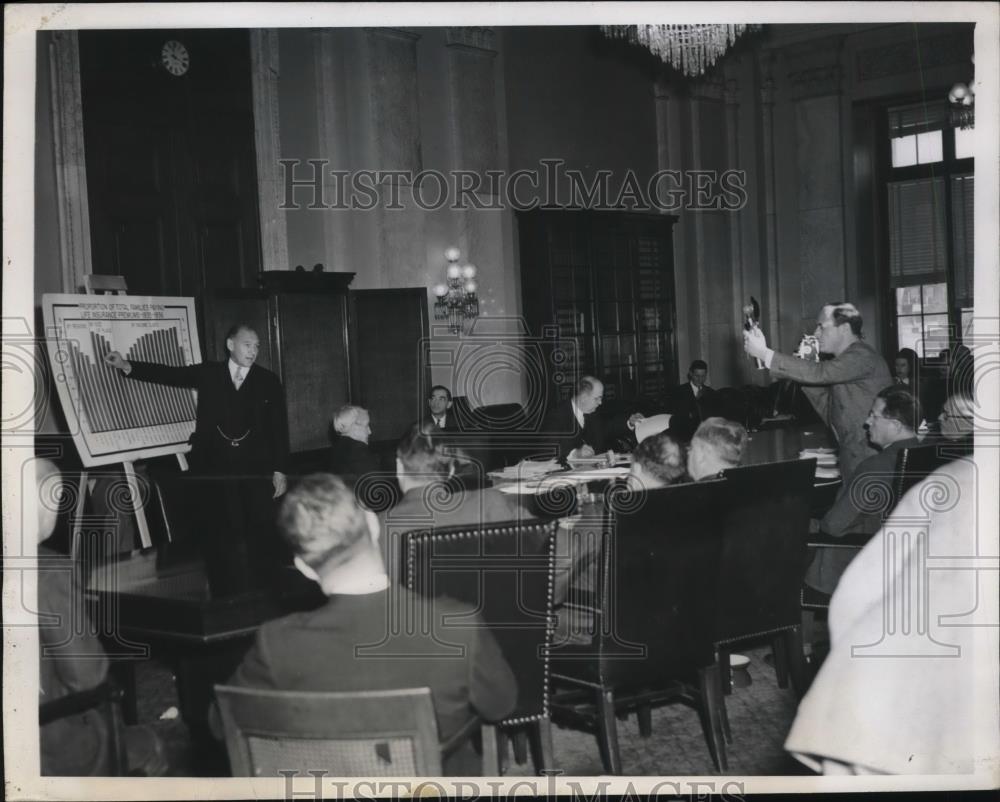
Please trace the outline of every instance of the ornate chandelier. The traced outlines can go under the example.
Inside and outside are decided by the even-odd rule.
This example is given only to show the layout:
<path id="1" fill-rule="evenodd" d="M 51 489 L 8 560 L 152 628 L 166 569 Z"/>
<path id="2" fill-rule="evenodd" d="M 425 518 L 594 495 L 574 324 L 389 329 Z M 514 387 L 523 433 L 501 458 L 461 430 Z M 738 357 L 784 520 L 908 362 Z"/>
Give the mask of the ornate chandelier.
<path id="1" fill-rule="evenodd" d="M 605 35 L 615 38 L 623 38 L 634 44 L 641 44 L 676 69 L 691 77 L 701 75 L 719 59 L 741 34 L 750 29 L 756 29 L 757 25 L 733 24 L 671 24 L 667 25 L 622 25 L 600 26 Z"/>
<path id="2" fill-rule="evenodd" d="M 447 284 L 441 283 L 432 288 L 436 298 L 434 306 L 435 320 L 447 320 L 449 329 L 454 334 L 461 333 L 466 321 L 475 320 L 479 314 L 479 305 L 475 278 L 477 271 L 475 265 L 467 264 L 461 267 L 458 263 L 461 256 L 459 248 L 451 247 L 444 252 L 448 262 L 447 273 Z"/>

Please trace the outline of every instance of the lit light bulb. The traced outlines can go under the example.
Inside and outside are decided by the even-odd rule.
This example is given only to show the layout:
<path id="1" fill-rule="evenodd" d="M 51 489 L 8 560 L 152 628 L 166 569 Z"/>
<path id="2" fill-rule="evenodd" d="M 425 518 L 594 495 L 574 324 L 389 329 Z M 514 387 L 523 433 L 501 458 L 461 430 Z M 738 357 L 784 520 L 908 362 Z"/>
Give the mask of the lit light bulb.
<path id="1" fill-rule="evenodd" d="M 456 279 L 460 277 L 461 273 L 461 269 L 459 265 L 453 263 L 448 265 L 447 271 L 447 275 L 449 279 Z"/>
<path id="2" fill-rule="evenodd" d="M 949 93 L 949 102 L 956 103 L 963 101 L 967 96 L 969 92 L 968 88 L 963 83 L 956 83 L 951 89 Z"/>
<path id="3" fill-rule="evenodd" d="M 452 262 L 456 262 L 460 259 L 461 254 L 460 250 L 456 247 L 449 247 L 445 252 L 445 257 L 447 261 Z"/>
<path id="4" fill-rule="evenodd" d="M 462 271 L 462 275 L 467 279 L 471 279 L 476 276 L 477 270 L 475 266 L 471 264 L 468 264 L 463 267 Z"/>
<path id="5" fill-rule="evenodd" d="M 448 288 L 443 284 L 440 283 L 434 286 L 433 291 L 434 295 L 440 298 L 445 296 L 448 292 Z"/>
<path id="6" fill-rule="evenodd" d="M 477 285 L 475 281 L 471 279 L 465 282 L 464 288 L 466 293 L 473 294 L 477 291 Z"/>

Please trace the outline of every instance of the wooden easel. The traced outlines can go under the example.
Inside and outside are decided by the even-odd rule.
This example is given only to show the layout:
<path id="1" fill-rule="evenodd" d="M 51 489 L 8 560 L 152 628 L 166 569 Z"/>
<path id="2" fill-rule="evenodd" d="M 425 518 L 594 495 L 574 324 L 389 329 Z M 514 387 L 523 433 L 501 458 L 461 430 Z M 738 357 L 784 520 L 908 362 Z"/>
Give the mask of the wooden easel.
<path id="1" fill-rule="evenodd" d="M 133 510 L 139 530 L 141 548 L 146 549 L 152 547 L 152 539 L 144 509 L 139 502 L 140 498 L 139 485 L 133 461 L 122 461 L 122 466 L 133 504 Z M 86 274 L 84 278 L 84 286 L 86 294 L 104 294 L 127 295 L 127 288 L 124 276 Z M 80 486 L 74 516 L 73 538 L 74 544 L 78 541 L 82 525 L 85 499 L 90 490 L 88 472 L 84 469 L 81 473 Z M 175 455 L 182 471 L 188 471 L 188 464 L 184 454 L 179 453 Z M 171 539 L 170 531 L 167 527 L 167 538 Z"/>

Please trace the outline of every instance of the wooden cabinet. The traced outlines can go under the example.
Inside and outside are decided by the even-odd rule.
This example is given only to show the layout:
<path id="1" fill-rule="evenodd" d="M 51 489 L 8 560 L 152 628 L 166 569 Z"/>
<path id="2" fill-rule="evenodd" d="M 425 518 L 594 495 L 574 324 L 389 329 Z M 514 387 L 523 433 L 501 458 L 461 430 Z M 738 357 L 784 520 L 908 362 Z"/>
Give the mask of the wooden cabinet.
<path id="1" fill-rule="evenodd" d="M 329 422 L 336 409 L 351 400 L 348 289 L 354 273 L 306 273 L 291 271 L 267 271 L 260 274 L 260 288 L 255 290 L 217 290 L 206 299 L 204 319 L 206 360 L 225 357 L 225 333 L 234 323 L 244 321 L 256 328 L 261 341 L 259 363 L 277 373 L 283 384 L 287 400 L 290 447 L 293 453 L 329 447 Z"/>
<path id="2" fill-rule="evenodd" d="M 672 231 L 676 216 L 577 210 L 541 210 L 518 213 L 524 315 L 534 337 L 558 337 L 560 358 L 549 360 L 549 388 L 555 400 L 571 396 L 575 377 L 591 373 L 605 381 L 605 401 L 659 397 L 677 381 Z"/>

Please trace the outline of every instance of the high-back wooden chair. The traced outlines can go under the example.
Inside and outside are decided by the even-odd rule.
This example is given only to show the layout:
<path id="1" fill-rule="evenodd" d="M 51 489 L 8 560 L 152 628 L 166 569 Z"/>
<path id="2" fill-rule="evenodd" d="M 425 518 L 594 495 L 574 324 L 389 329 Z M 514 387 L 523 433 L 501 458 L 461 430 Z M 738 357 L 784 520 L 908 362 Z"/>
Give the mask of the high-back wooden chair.
<path id="1" fill-rule="evenodd" d="M 531 520 L 410 531 L 403 535 L 403 585 L 425 596 L 446 596 L 472 605 L 491 631 L 518 681 L 518 703 L 513 713 L 497 725 L 502 732 L 510 733 L 528 727 L 537 769 L 553 768 L 551 734 L 549 722 L 549 650 L 553 627 L 552 601 L 554 574 L 553 541 L 556 522 Z"/>
<path id="2" fill-rule="evenodd" d="M 677 698 L 695 700 L 710 751 L 720 772 L 727 768 L 720 714 L 721 690 L 715 657 L 714 634 L 717 606 L 716 582 L 722 550 L 720 493 L 725 485 L 723 479 L 632 493 L 624 491 L 609 494 L 599 561 L 599 580 L 594 607 L 595 631 L 590 643 L 567 641 L 552 647 L 552 674 L 556 687 L 552 708 L 557 719 L 596 731 L 604 769 L 616 775 L 622 771 L 617 739 L 616 716 Z"/>
<path id="3" fill-rule="evenodd" d="M 442 776 L 444 758 L 478 730 L 481 722 L 474 716 L 448 743 L 440 743 L 430 688 L 349 692 L 319 692 L 285 691 L 217 685 L 215 691 L 223 726 L 232 776 L 280 776 L 289 771 L 305 774 L 310 771 L 325 770 L 332 776 Z M 498 773 L 488 754 L 484 754 L 484 774 L 491 775 Z"/>

